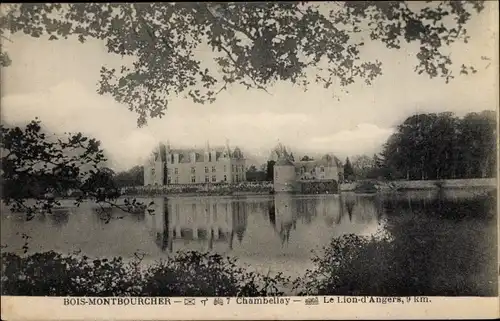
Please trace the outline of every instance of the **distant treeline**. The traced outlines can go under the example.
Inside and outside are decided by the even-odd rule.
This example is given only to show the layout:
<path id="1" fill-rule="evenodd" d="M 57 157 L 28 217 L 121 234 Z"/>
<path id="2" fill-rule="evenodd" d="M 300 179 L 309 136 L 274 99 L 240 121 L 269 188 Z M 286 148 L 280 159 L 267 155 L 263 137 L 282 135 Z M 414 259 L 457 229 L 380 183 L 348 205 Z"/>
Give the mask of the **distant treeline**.
<path id="1" fill-rule="evenodd" d="M 399 126 L 394 134 L 390 136 L 381 153 L 372 157 L 364 156 L 358 156 L 345 163 L 345 176 L 357 179 L 405 179 L 414 180 L 478 178 L 494 177 L 496 172 L 496 115 L 494 111 L 483 111 L 479 113 L 470 113 L 461 118 L 450 112 L 436 114 L 432 113 L 415 115 L 408 118 Z"/>
<path id="2" fill-rule="evenodd" d="M 113 180 L 116 187 L 120 188 L 124 187 L 137 186 L 144 186 L 144 166 L 135 166 L 129 170 L 120 172 L 113 176 Z"/>

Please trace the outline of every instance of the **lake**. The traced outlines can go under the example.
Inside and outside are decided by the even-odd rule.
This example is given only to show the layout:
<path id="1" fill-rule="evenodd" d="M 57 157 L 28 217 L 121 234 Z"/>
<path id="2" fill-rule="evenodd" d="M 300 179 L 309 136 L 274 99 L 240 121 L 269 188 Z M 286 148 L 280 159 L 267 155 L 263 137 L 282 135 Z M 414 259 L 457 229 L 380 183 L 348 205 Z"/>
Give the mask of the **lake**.
<path id="1" fill-rule="evenodd" d="M 69 200 L 63 202 L 67 207 L 56 210 L 52 214 L 38 215 L 31 221 L 25 221 L 23 214 L 3 214 L 1 220 L 1 241 L 3 250 L 23 254 L 24 235 L 28 235 L 29 253 L 53 250 L 63 253 L 78 253 L 93 257 L 121 257 L 132 260 L 137 252 L 144 256 L 144 262 L 151 262 L 168 256 L 180 250 L 210 251 L 238 258 L 240 263 L 260 272 L 282 272 L 295 278 L 314 266 L 311 260 L 313 250 L 317 253 L 334 238 L 349 234 L 368 236 L 389 232 L 396 241 L 402 242 L 409 253 L 417 247 L 415 242 L 422 238 L 429 240 L 432 247 L 426 248 L 426 260 L 441 267 L 462 264 L 461 270 L 471 275 L 465 277 L 475 281 L 481 279 L 480 288 L 496 279 L 496 214 L 494 206 L 484 190 L 451 190 L 443 192 L 421 191 L 365 195 L 344 193 L 340 195 L 291 195 L 287 194 L 219 197 L 160 197 L 141 200 L 153 203 L 154 213 L 129 214 L 117 209 L 111 211 L 112 219 L 108 221 L 90 202 L 74 208 Z M 429 267 L 429 273 L 439 278 L 456 270 L 433 272 Z"/>

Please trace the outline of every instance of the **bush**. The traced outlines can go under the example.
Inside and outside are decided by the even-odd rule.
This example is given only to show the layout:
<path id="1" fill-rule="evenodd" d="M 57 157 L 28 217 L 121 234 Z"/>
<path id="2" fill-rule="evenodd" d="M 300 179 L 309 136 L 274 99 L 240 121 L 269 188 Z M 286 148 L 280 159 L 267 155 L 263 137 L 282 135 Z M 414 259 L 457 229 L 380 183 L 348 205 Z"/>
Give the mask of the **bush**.
<path id="1" fill-rule="evenodd" d="M 368 237 L 349 235 L 332 240 L 330 245 L 324 248 L 323 253 L 312 258 L 315 265 L 314 269 L 307 270 L 304 277 L 294 281 L 294 288 L 301 295 L 342 295 L 413 296 L 420 295 L 433 296 L 496 296 L 498 292 L 496 256 L 496 223 L 493 217 L 480 218 L 462 217 L 456 218 L 438 217 L 438 212 L 425 214 L 399 210 L 385 218 L 384 234 Z"/>
<path id="2" fill-rule="evenodd" d="M 270 277 L 247 271 L 236 266 L 236 260 L 215 254 L 192 252 L 180 253 L 168 260 L 156 263 L 142 270 L 139 261 L 124 263 L 122 258 L 94 260 L 85 257 L 65 256 L 51 251 L 23 257 L 10 253 L 2 253 L 2 277 L 1 282 L 3 295 L 44 296 L 267 296 L 284 295 L 280 288 L 289 281 L 280 275 Z"/>
<path id="3" fill-rule="evenodd" d="M 357 184 L 354 190 L 355 192 L 360 193 L 376 193 L 377 191 L 377 187 L 376 189 L 375 183 L 368 181 L 362 181 Z"/>
<path id="4" fill-rule="evenodd" d="M 388 258 L 391 242 L 386 236 L 362 237 L 354 235 L 348 235 L 332 240 L 329 246 L 325 247 L 322 255 L 313 257 L 315 268 L 311 270 L 307 270 L 303 278 L 299 278 L 294 281 L 294 288 L 298 290 L 299 295 L 351 295 L 355 296 L 364 295 L 388 295 L 392 294 L 389 287 L 383 287 L 389 271 L 392 267 Z"/>
<path id="5" fill-rule="evenodd" d="M 106 259 L 100 260 L 90 260 L 86 257 L 80 258 L 62 255 L 52 251 L 43 253 L 38 253 L 25 257 L 21 257 L 11 253 L 2 253 L 2 295 L 45 296 L 65 296 L 69 295 L 80 296 L 110 296 L 131 295 L 135 293 L 133 285 L 137 282 L 140 275 L 124 264 L 121 258 L 117 258 L 110 261 Z"/>

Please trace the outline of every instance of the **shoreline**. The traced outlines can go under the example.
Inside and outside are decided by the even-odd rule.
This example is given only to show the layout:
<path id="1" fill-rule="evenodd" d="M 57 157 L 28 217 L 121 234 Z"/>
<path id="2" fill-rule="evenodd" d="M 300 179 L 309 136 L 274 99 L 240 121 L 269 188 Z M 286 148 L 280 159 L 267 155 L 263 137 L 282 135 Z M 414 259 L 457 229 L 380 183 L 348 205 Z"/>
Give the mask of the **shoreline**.
<path id="1" fill-rule="evenodd" d="M 484 189 L 489 191 L 493 191 L 497 189 L 497 182 L 496 178 L 486 178 L 484 179 L 469 179 L 447 180 L 426 180 L 404 181 L 361 181 L 350 183 L 341 184 L 338 193 L 287 193 L 287 194 L 311 196 L 314 195 L 340 195 L 345 194 L 350 195 L 354 194 L 359 195 L 375 195 L 416 191 L 432 191 L 437 192 L 442 191 L 446 192 L 451 191 L 463 191 L 479 189 Z M 235 191 L 231 192 L 225 191 L 205 191 L 195 192 L 191 191 L 187 192 L 170 192 L 163 190 L 156 191 L 137 191 L 134 193 L 125 193 L 119 196 L 117 200 L 133 197 L 139 198 L 144 197 L 148 198 L 155 197 L 231 197 L 258 196 L 270 196 L 282 193 L 276 193 L 270 190 L 254 191 Z M 64 197 L 56 197 L 56 201 L 76 201 L 78 197 L 69 196 Z M 363 182 L 368 183 L 374 187 L 367 190 L 358 187 L 358 184 Z M 4 200 L 1 203 L 5 205 Z M 60 208 L 58 205 L 54 207 Z"/>

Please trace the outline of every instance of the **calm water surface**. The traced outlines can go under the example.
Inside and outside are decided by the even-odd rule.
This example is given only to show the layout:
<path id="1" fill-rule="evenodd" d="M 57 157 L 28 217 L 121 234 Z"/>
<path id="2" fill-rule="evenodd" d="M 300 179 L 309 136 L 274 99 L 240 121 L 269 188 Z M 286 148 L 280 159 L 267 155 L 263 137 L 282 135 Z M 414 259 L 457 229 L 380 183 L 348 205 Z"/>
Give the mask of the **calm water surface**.
<path id="1" fill-rule="evenodd" d="M 71 206 L 71 201 L 63 201 L 64 208 L 57 210 L 52 214 L 38 215 L 31 221 L 25 221 L 22 214 L 3 214 L 1 220 L 1 241 L 5 251 L 12 251 L 21 254 L 24 241 L 22 234 L 29 235 L 29 253 L 52 250 L 64 253 L 80 253 L 92 257 L 104 257 L 121 256 L 129 259 L 134 257 L 134 253 L 143 253 L 145 262 L 149 262 L 166 257 L 180 250 L 212 251 L 237 257 L 241 263 L 262 272 L 274 272 L 281 271 L 291 276 L 298 276 L 311 266 L 311 251 L 316 251 L 329 244 L 332 238 L 348 234 L 371 235 L 384 230 L 388 216 L 401 215 L 402 211 L 418 212 L 434 209 L 436 200 L 443 199 L 450 204 L 467 202 L 485 191 L 451 191 L 438 195 L 434 192 L 427 191 L 386 195 L 359 195 L 353 194 L 308 196 L 290 195 L 223 197 L 177 197 L 142 199 L 148 202 L 153 201 L 155 211 L 153 215 L 147 213 L 131 214 L 116 210 L 111 211 L 114 219 L 107 222 L 93 204 L 84 204 L 77 208 Z M 478 211 L 477 207 L 471 207 L 468 211 Z M 467 207 L 459 206 L 467 211 Z"/>

